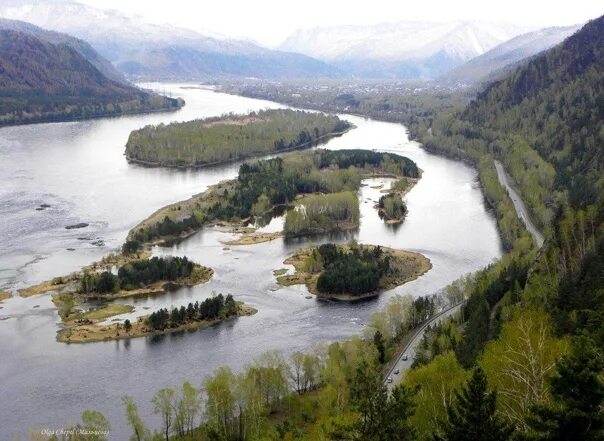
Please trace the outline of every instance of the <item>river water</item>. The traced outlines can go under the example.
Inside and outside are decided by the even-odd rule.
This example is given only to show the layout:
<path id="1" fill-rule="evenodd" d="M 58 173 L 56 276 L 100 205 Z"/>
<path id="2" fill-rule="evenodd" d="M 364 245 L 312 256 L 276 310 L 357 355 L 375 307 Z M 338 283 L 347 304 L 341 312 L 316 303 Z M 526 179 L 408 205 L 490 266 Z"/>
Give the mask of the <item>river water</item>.
<path id="1" fill-rule="evenodd" d="M 462 275 L 485 266 L 500 256 L 502 251 L 494 219 L 485 206 L 475 171 L 465 164 L 426 153 L 418 144 L 408 140 L 404 126 L 344 115 L 358 127 L 324 146 L 331 149 L 364 148 L 395 152 L 412 158 L 424 172 L 421 180 L 405 198 L 410 213 L 401 226 L 384 225 L 373 206 L 381 191 L 371 187 L 390 184 L 385 178 L 367 181 L 361 192 L 361 229 L 341 237 L 319 237 L 289 241 L 281 239 L 256 245 L 229 248 L 222 244 L 233 236 L 215 229 L 207 229 L 170 248 L 156 248 L 155 254 L 185 255 L 216 270 L 213 279 L 205 285 L 173 291 L 163 296 L 136 300 L 134 317 L 160 307 L 178 306 L 210 296 L 214 292 L 230 293 L 258 309 L 259 313 L 203 330 L 160 337 L 67 346 L 55 341 L 58 317 L 48 296 L 9 299 L 0 310 L 0 421 L 3 440 L 25 434 L 30 427 L 57 429 L 77 420 L 84 409 L 99 409 L 112 423 L 111 440 L 124 440 L 129 434 L 119 397 L 126 393 L 137 399 L 142 416 L 154 423 L 149 402 L 154 391 L 165 386 L 177 387 L 186 379 L 199 386 L 204 376 L 225 364 L 240 370 L 256 356 L 268 350 L 309 350 L 315 343 L 340 339 L 361 333 L 370 314 L 384 306 L 392 295 L 407 293 L 418 296 L 434 292 Z M 277 104 L 176 85 L 160 85 L 175 96 L 182 96 L 188 104 L 176 113 L 134 116 L 78 122 L 13 127 L 0 129 L 0 286 L 10 291 L 78 269 L 120 246 L 130 228 L 159 207 L 203 191 L 209 185 L 236 176 L 238 164 L 193 171 L 164 170 L 128 164 L 123 154 L 129 132 L 144 125 L 281 106 Z M 272 273 L 298 247 L 329 240 L 341 242 L 350 240 L 418 251 L 430 258 L 434 268 L 420 278 L 370 301 L 352 305 L 321 302 L 307 298 L 304 286 L 279 288 Z M 68 230 L 63 227 L 78 222 L 90 223 L 88 228 Z M 35 210 L 40 204 L 50 204 L 49 209 Z M 278 218 L 268 226 L 269 230 L 280 224 Z"/>

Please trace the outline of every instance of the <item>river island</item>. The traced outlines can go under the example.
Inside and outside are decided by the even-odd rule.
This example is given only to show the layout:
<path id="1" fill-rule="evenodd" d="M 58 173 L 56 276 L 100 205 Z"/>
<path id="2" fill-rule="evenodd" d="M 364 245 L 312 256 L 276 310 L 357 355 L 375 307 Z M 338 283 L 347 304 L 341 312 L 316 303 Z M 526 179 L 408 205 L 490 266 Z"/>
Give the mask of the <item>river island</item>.
<path id="1" fill-rule="evenodd" d="M 359 224 L 359 205 L 357 193 L 360 188 L 362 179 L 371 177 L 410 178 L 415 182 L 420 176 L 420 171 L 413 161 L 397 154 L 376 152 L 368 150 L 332 150 L 317 149 L 311 151 L 290 153 L 280 157 L 242 164 L 237 179 L 223 181 L 184 201 L 169 205 L 157 211 L 130 231 L 125 248 L 132 252 L 157 244 L 165 244 L 183 239 L 195 233 L 205 226 L 216 225 L 246 232 L 240 242 L 236 241 L 227 244 L 252 244 L 284 236 L 293 237 L 347 230 L 357 228 Z M 247 227 L 255 218 L 272 212 L 278 208 L 286 209 L 284 232 L 250 236 L 252 229 L 240 230 Z"/>
<path id="2" fill-rule="evenodd" d="M 261 155 L 278 153 L 309 148 L 325 142 L 334 137 L 342 135 L 352 128 L 351 124 L 334 115 L 290 109 L 269 109 L 242 115 L 229 114 L 224 116 L 168 124 L 152 125 L 131 132 L 126 147 L 126 156 L 129 161 L 146 165 L 183 168 L 195 168 L 233 162 Z"/>
<path id="3" fill-rule="evenodd" d="M 344 301 L 356 301 L 376 297 L 382 292 L 414 280 L 428 271 L 432 266 L 429 259 L 420 253 L 373 245 L 361 245 L 353 241 L 344 245 L 328 243 L 315 247 L 303 248 L 297 251 L 282 263 L 294 266 L 294 271 L 291 275 L 286 267 L 273 271 L 278 283 L 285 286 L 304 284 L 310 293 L 317 295 L 320 299 Z"/>

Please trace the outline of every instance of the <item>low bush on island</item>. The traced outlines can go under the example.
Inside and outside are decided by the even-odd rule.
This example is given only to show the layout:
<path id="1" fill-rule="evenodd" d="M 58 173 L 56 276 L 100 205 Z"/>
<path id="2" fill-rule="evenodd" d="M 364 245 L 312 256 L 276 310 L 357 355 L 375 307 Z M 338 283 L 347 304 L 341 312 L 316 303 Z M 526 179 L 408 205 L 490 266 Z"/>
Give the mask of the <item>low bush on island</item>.
<path id="1" fill-rule="evenodd" d="M 402 199 L 400 195 L 395 193 L 389 193 L 380 197 L 378 204 L 379 209 L 382 216 L 389 220 L 399 220 L 403 218 L 407 212 L 407 208 L 405 203 Z"/>

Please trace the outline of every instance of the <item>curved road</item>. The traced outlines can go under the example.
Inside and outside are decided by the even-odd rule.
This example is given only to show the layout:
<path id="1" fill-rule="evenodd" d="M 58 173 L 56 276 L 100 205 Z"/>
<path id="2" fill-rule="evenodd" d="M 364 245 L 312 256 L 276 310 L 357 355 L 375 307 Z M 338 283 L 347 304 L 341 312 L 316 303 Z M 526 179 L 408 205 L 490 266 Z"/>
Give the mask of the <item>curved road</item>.
<path id="1" fill-rule="evenodd" d="M 427 327 L 438 323 L 441 321 L 450 317 L 457 312 L 463 303 L 463 302 L 447 308 L 420 327 L 410 341 L 405 347 L 396 362 L 386 376 L 385 383 L 389 392 L 402 380 L 404 371 L 410 368 L 415 357 L 416 349 L 424 334 Z M 393 378 L 393 383 L 388 383 L 387 379 L 389 377 Z M 400 374 L 393 374 L 398 369 Z M 402 360 L 406 354 L 407 360 Z"/>
<path id="2" fill-rule="evenodd" d="M 544 236 L 534 224 L 531 220 L 527 209 L 523 201 L 515 189 L 511 186 L 509 177 L 502 164 L 500 161 L 494 160 L 495 165 L 499 182 L 505 187 L 514 205 L 518 216 L 523 222 L 528 230 L 531 234 L 538 248 L 541 248 L 544 242 Z"/>

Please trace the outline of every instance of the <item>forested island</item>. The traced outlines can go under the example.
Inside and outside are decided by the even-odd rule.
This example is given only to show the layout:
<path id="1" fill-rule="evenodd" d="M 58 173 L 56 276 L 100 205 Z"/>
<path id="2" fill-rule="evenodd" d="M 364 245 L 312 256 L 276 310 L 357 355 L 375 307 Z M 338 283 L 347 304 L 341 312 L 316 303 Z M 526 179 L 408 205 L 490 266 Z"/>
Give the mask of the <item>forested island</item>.
<path id="1" fill-rule="evenodd" d="M 319 233 L 355 228 L 359 221 L 358 198 L 356 194 L 364 177 L 385 176 L 401 179 L 407 177 L 416 179 L 420 177 L 420 171 L 415 163 L 406 157 L 390 153 L 381 153 L 365 150 L 342 150 L 334 151 L 319 149 L 313 151 L 292 153 L 282 157 L 242 164 L 237 179 L 221 182 L 209 188 L 206 192 L 159 210 L 130 231 L 124 248 L 130 251 L 136 251 L 151 243 L 164 243 L 186 237 L 201 229 L 203 225 L 224 224 L 235 226 L 245 225 L 251 218 L 270 212 L 278 206 L 287 207 L 285 233 L 290 236 Z"/>
<path id="2" fill-rule="evenodd" d="M 232 114 L 204 119 L 146 127 L 131 132 L 126 147 L 126 157 L 131 161 L 149 165 L 176 167 L 198 167 L 235 161 L 264 154 L 277 153 L 312 147 L 333 137 L 341 135 L 352 128 L 351 124 L 335 116 L 321 113 L 287 109 L 269 109 L 242 115 Z"/>
<path id="3" fill-rule="evenodd" d="M 346 245 L 325 244 L 315 247 L 299 250 L 283 263 L 293 265 L 295 270 L 293 274 L 284 274 L 285 269 L 275 271 L 278 283 L 283 285 L 306 284 L 310 292 L 319 296 L 319 298 L 348 301 L 360 300 L 376 296 L 382 291 L 394 288 L 420 276 L 431 268 L 430 260 L 418 253 L 370 245 L 362 245 L 352 242 Z"/>
<path id="4" fill-rule="evenodd" d="M 225 296 L 218 294 L 206 299 L 201 302 L 190 303 L 186 306 L 175 307 L 170 310 L 163 308 L 153 312 L 147 316 L 140 317 L 132 323 L 128 318 L 122 323 L 118 323 L 107 325 L 100 324 L 106 318 L 92 312 L 84 314 L 79 313 L 65 320 L 66 327 L 58 332 L 57 340 L 66 343 L 82 343 L 140 337 L 148 335 L 157 335 L 186 330 L 193 330 L 210 326 L 236 317 L 250 315 L 256 313 L 255 309 L 234 300 L 233 296 L 229 294 Z M 115 310 L 121 313 L 133 311 L 126 305 L 113 305 Z"/>
<path id="5" fill-rule="evenodd" d="M 110 327 L 97 325 L 111 317 L 134 311 L 131 305 L 111 302 L 117 299 L 163 294 L 169 289 L 200 284 L 208 281 L 213 276 L 213 270 L 191 261 L 186 257 L 155 257 L 149 258 L 147 252 L 107 256 L 102 261 L 86 267 L 81 271 L 64 277 L 59 277 L 19 291 L 22 297 L 50 293 L 64 327 L 58 334 L 59 341 L 77 341 L 82 342 L 103 340 L 119 337 L 120 324 Z"/>

